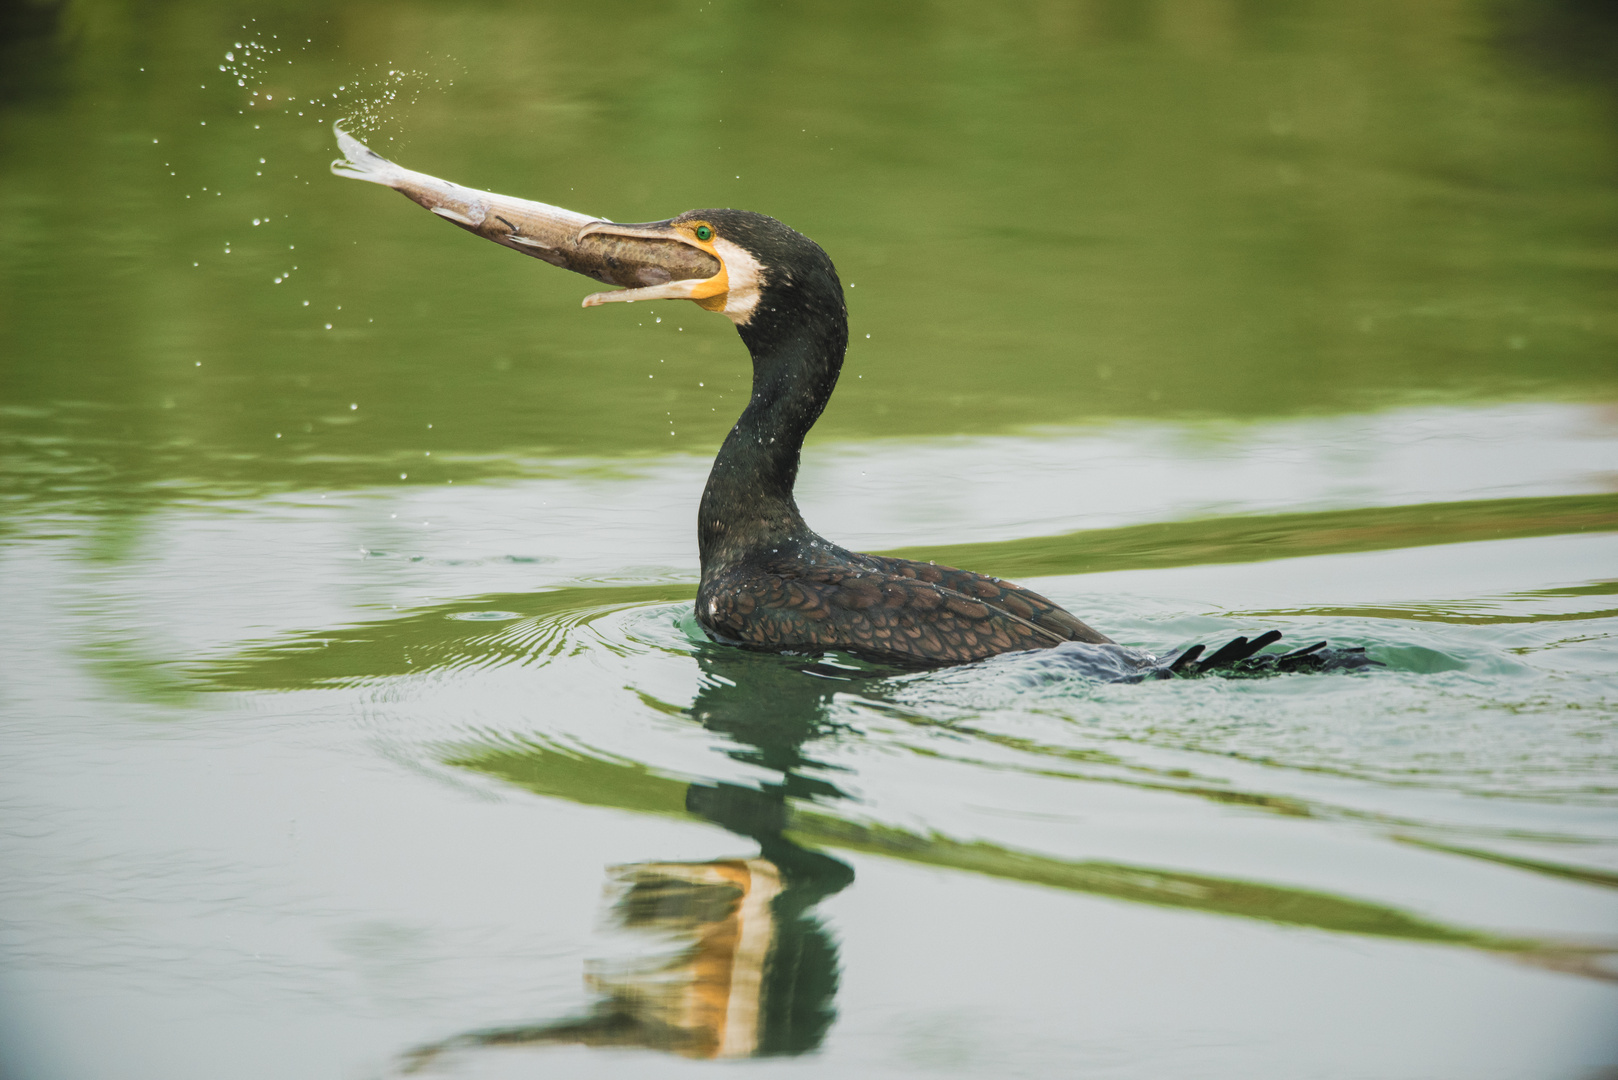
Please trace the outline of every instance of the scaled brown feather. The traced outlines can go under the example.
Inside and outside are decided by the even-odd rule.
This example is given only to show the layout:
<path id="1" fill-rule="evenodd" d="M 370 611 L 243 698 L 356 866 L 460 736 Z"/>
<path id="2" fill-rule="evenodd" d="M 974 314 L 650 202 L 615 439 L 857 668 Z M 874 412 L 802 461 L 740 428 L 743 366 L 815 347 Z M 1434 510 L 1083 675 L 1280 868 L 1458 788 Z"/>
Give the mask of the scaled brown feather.
<path id="1" fill-rule="evenodd" d="M 816 651 L 838 647 L 876 660 L 914 665 L 953 664 L 977 660 L 1005 652 L 1046 648 L 1065 640 L 1105 643 L 1109 640 L 1031 590 L 976 573 L 932 564 L 838 551 L 836 565 L 798 565 L 744 566 L 705 582 L 697 603 L 705 624 L 723 638 L 759 649 Z"/>

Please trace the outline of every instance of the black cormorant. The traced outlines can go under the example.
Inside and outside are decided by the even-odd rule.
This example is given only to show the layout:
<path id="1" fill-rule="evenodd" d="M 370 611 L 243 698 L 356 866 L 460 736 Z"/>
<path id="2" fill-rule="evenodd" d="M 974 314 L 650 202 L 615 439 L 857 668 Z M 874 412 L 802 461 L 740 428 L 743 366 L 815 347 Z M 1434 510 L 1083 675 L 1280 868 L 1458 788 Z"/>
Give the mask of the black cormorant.
<path id="1" fill-rule="evenodd" d="M 686 299 L 731 319 L 752 356 L 752 397 L 716 456 L 698 511 L 701 576 L 695 611 L 701 626 L 718 641 L 759 649 L 816 653 L 839 649 L 874 660 L 911 666 L 950 665 L 1074 642 L 1111 646 L 1111 640 L 1038 593 L 973 571 L 849 551 L 819 536 L 804 520 L 792 495 L 804 438 L 830 399 L 843 362 L 849 331 L 842 287 L 830 258 L 816 243 L 768 215 L 733 209 L 694 210 L 661 222 L 622 225 L 542 204 L 462 187 L 391 163 L 340 130 L 336 133 L 347 158 L 333 163 L 335 173 L 391 186 L 440 216 L 482 237 L 624 289 L 585 297 L 585 307 L 615 301 Z M 1142 674 L 1189 674 L 1246 663 L 1274 670 L 1339 666 L 1319 644 L 1278 658 L 1253 655 L 1282 636 L 1272 630 L 1251 640 L 1239 637 L 1203 660 L 1198 645 L 1167 664 L 1137 653 Z"/>

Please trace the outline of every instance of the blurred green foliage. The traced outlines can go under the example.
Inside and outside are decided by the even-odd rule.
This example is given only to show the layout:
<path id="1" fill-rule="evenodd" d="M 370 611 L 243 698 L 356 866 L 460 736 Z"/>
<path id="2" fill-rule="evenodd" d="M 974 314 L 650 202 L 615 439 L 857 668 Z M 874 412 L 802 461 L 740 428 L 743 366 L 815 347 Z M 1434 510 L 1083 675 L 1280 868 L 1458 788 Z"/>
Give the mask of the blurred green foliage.
<path id="1" fill-rule="evenodd" d="M 389 71 L 413 72 L 372 141 L 404 164 L 460 182 L 632 222 L 717 204 L 769 211 L 822 242 L 848 282 L 854 341 L 841 390 L 815 434 L 821 440 L 997 431 L 1106 417 L 1331 413 L 1413 400 L 1542 397 L 1609 400 L 1618 378 L 1618 136 L 1608 81 L 1587 63 L 1552 78 L 1556 50 L 1600 50 L 1601 5 L 1208 0 L 764 5 L 731 0 L 578 5 L 499 3 L 28 4 L 30 38 L 10 38 L 0 114 L 0 453 L 0 496 L 50 495 L 86 509 L 183 495 L 472 479 L 522 468 L 523 458 L 702 451 L 716 445 L 743 401 L 747 360 L 728 323 L 683 304 L 577 310 L 591 283 L 462 235 L 385 190 L 330 177 L 330 122 L 376 96 Z M 261 61 L 240 87 L 223 54 L 256 40 Z"/>

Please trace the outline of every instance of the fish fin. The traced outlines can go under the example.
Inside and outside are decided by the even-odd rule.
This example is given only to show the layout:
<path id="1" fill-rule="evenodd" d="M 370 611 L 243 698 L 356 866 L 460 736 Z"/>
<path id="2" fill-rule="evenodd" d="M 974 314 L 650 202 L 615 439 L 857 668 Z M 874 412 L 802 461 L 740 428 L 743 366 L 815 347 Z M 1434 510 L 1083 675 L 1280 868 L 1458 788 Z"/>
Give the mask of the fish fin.
<path id="1" fill-rule="evenodd" d="M 455 223 L 470 226 L 475 226 L 481 224 L 481 220 L 472 218 L 455 210 L 442 206 L 435 206 L 427 208 L 433 213 Z"/>

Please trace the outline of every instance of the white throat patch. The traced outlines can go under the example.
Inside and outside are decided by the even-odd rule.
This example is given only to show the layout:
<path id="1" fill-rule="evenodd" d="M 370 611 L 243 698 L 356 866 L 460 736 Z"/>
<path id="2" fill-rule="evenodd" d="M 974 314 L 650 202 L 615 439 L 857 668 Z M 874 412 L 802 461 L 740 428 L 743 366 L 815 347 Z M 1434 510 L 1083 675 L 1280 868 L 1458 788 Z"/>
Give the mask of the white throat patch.
<path id="1" fill-rule="evenodd" d="M 750 320 L 758 304 L 766 279 L 764 268 L 749 251 L 724 238 L 714 238 L 713 248 L 723 261 L 726 270 L 728 285 L 726 302 L 723 312 L 736 326 L 746 325 Z"/>

